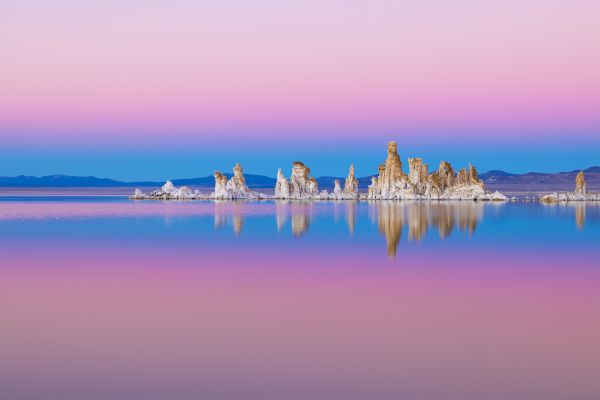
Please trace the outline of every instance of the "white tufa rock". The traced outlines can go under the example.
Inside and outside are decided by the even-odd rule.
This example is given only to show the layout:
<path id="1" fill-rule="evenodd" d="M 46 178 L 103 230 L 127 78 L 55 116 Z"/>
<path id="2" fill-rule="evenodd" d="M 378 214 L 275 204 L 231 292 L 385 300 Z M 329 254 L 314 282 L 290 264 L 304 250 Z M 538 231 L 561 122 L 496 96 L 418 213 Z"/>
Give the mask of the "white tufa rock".
<path id="1" fill-rule="evenodd" d="M 282 199 L 290 199 L 290 188 L 288 180 L 285 177 L 280 169 L 278 169 L 276 186 L 275 189 L 275 198 Z"/>
<path id="2" fill-rule="evenodd" d="M 343 193 L 344 198 L 349 199 L 358 199 L 358 181 L 354 174 L 354 166 L 350 164 L 348 175 L 345 181 Z"/>
<path id="3" fill-rule="evenodd" d="M 292 172 L 289 182 L 283 175 L 280 168 L 278 171 L 274 198 L 279 199 L 310 200 L 356 200 L 358 197 L 358 182 L 354 175 L 354 169 L 351 165 L 343 190 L 338 179 L 334 181 L 334 188 L 332 194 L 325 190 L 319 191 L 317 182 L 315 178 L 310 176 L 310 170 L 303 162 L 297 161 L 292 163 Z"/>
<path id="4" fill-rule="evenodd" d="M 214 174 L 215 180 L 215 190 L 210 197 L 214 199 L 226 199 L 230 200 L 243 199 L 258 199 L 263 197 L 262 195 L 256 192 L 250 191 L 245 182 L 242 166 L 238 162 L 233 169 L 234 175 L 227 181 L 227 176 L 216 170 Z"/>
<path id="5" fill-rule="evenodd" d="M 342 195 L 342 191 L 339 180 L 336 179 L 334 182 L 334 187 L 333 194 L 336 196 L 340 196 Z"/>
<path id="6" fill-rule="evenodd" d="M 134 194 L 129 198 L 138 200 L 149 199 L 174 199 L 178 200 L 193 199 L 197 198 L 200 194 L 196 191 L 192 191 L 191 189 L 186 186 L 180 188 L 176 188 L 171 181 L 167 181 L 160 189 L 154 191 L 149 194 L 143 194 L 140 189 L 135 189 Z"/>
<path id="7" fill-rule="evenodd" d="M 226 175 L 218 171 L 214 171 L 215 185 L 214 192 L 209 195 L 204 195 L 196 190 L 194 191 L 187 187 L 176 188 L 171 181 L 167 181 L 160 189 L 147 194 L 142 193 L 139 189 L 135 189 L 134 194 L 129 198 L 138 200 L 147 199 L 179 200 L 192 199 L 211 199 L 222 200 L 249 199 L 260 199 L 266 197 L 261 194 L 249 190 L 246 184 L 241 165 L 238 162 L 233 169 L 234 173 L 233 177 L 228 180 Z"/>

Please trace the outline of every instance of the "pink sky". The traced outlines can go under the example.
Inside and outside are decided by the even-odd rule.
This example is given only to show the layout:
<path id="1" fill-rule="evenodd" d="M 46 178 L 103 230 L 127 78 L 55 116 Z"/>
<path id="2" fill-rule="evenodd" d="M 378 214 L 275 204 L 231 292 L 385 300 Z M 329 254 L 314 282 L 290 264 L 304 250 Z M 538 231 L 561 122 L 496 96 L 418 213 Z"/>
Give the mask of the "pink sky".
<path id="1" fill-rule="evenodd" d="M 433 137 L 453 132 L 464 138 L 488 133 L 521 137 L 524 131 L 535 137 L 595 137 L 600 121 L 600 4 L 596 1 L 506 1 L 500 2 L 450 1 L 305 1 L 296 3 L 271 1 L 107 1 L 94 3 L 63 0 L 50 2 L 7 0 L 0 7 L 0 88 L 0 134 L 4 143 L 18 145 L 34 139 L 44 142 L 96 141 L 125 136 L 133 140 L 155 136 L 174 135 L 174 140 L 193 137 L 202 141 L 216 133 L 234 138 L 270 139 L 289 128 L 313 138 L 338 137 L 348 132 L 359 139 L 368 135 L 386 138 L 394 131 L 430 132 Z"/>

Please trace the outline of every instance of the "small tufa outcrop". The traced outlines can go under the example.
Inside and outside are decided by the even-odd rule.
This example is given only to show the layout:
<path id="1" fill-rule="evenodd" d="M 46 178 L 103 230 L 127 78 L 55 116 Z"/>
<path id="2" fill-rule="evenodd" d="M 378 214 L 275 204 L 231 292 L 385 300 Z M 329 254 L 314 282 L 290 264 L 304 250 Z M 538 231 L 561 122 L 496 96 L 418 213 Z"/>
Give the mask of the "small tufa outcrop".
<path id="1" fill-rule="evenodd" d="M 198 198 L 202 196 L 197 190 L 193 191 L 189 188 L 185 186 L 178 188 L 173 185 L 171 181 L 167 181 L 160 189 L 153 191 L 149 194 L 143 194 L 140 189 L 135 189 L 134 194 L 129 198 L 136 200 L 154 199 L 169 200 L 183 200 L 194 199 Z"/>
<path id="2" fill-rule="evenodd" d="M 560 193 L 556 192 L 546 195 L 539 197 L 540 202 L 547 203 L 563 202 L 578 201 L 600 201 L 600 192 L 587 192 L 585 177 L 583 171 L 580 171 L 577 175 L 575 180 L 576 180 L 575 190 L 572 192 L 564 192 Z"/>
<path id="3" fill-rule="evenodd" d="M 357 200 L 359 196 L 358 193 L 358 181 L 354 174 L 354 166 L 350 165 L 348 174 L 345 180 L 344 187 L 342 190 L 339 180 L 334 180 L 334 189 L 332 194 L 328 194 L 327 192 L 322 192 L 320 197 L 324 200 L 328 199 L 331 200 Z"/>

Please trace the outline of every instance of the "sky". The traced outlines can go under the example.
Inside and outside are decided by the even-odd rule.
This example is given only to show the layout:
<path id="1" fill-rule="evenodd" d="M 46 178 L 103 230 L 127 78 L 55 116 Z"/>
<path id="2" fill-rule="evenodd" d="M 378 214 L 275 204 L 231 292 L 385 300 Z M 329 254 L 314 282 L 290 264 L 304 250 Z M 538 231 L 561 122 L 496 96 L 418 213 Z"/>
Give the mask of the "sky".
<path id="1" fill-rule="evenodd" d="M 241 162 L 246 172 L 275 176 L 278 167 L 288 172 L 294 159 L 307 162 L 315 176 L 344 175 L 352 162 L 359 177 L 377 172 L 377 165 L 385 159 L 387 140 L 397 140 L 401 158 L 422 157 L 433 168 L 445 159 L 460 167 L 472 161 L 480 171 L 499 169 L 513 172 L 574 170 L 600 164 L 600 1 L 458 1 L 308 0 L 289 2 L 270 0 L 169 1 L 107 0 L 92 3 L 73 0 L 3 0 L 0 4 L 0 175 L 92 175 L 127 180 L 185 178 L 209 175 L 215 169 L 229 171 L 235 162 Z"/>

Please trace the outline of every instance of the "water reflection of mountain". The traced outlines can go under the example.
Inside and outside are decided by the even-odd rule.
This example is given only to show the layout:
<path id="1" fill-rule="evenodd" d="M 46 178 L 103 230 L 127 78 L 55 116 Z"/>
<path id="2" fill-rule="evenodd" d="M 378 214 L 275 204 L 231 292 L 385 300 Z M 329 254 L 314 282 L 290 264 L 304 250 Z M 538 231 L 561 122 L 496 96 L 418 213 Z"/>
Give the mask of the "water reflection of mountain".
<path id="1" fill-rule="evenodd" d="M 378 230 L 385 236 L 387 244 L 387 252 L 390 257 L 395 257 L 404 226 L 408 227 L 408 240 L 421 240 L 432 226 L 437 228 L 439 237 L 443 239 L 450 235 L 455 226 L 460 230 L 467 231 L 470 235 L 474 232 L 478 223 L 483 218 L 483 204 L 475 202 L 433 203 L 399 201 L 379 201 L 370 203 L 370 207 L 376 210 Z"/>

